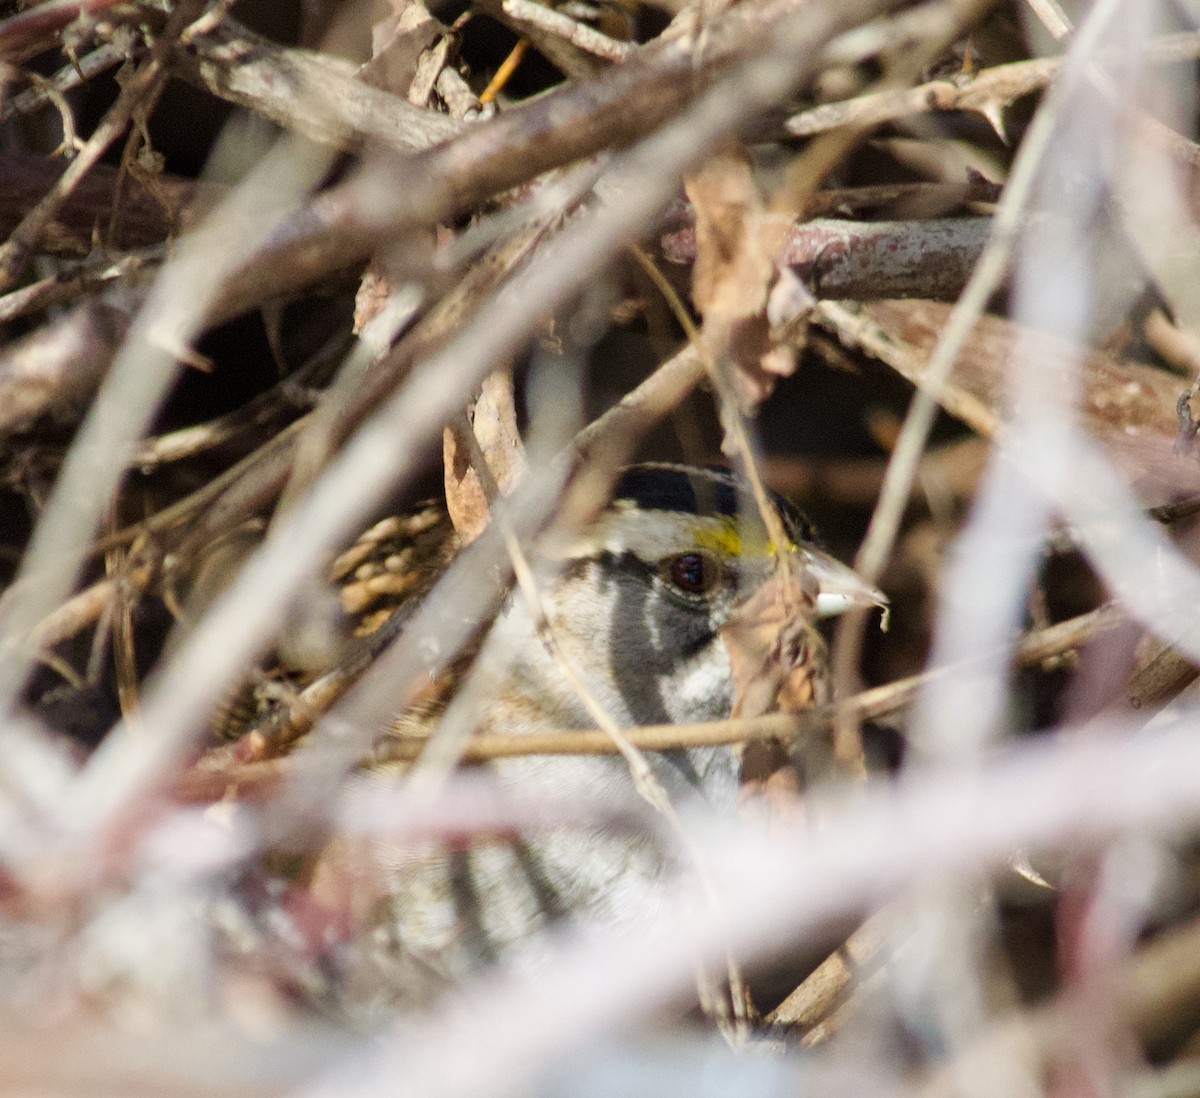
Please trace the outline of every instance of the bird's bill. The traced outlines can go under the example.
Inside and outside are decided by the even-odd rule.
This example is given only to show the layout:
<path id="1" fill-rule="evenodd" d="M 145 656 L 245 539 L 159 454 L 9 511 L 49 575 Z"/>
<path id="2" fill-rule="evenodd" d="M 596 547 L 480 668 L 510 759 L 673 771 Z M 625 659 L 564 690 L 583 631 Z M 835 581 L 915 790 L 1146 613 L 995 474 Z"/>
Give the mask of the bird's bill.
<path id="1" fill-rule="evenodd" d="M 816 602 L 817 613 L 821 617 L 837 616 L 850 610 L 874 607 L 887 608 L 889 600 L 879 589 L 867 583 L 850 568 L 823 551 L 808 548 L 804 551 L 805 565 L 818 584 L 818 594 Z"/>

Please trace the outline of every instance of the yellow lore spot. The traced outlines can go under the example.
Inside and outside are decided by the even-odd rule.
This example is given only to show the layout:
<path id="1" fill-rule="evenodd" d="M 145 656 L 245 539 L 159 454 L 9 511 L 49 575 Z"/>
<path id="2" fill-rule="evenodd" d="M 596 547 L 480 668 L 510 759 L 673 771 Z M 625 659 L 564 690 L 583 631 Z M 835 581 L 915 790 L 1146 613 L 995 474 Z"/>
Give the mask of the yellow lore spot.
<path id="1" fill-rule="evenodd" d="M 758 524 L 752 523 L 748 529 L 740 525 L 731 517 L 698 522 L 695 532 L 695 541 L 698 546 L 734 558 L 775 556 L 778 548 L 774 542 Z M 794 551 L 796 547 L 789 543 L 786 550 Z"/>

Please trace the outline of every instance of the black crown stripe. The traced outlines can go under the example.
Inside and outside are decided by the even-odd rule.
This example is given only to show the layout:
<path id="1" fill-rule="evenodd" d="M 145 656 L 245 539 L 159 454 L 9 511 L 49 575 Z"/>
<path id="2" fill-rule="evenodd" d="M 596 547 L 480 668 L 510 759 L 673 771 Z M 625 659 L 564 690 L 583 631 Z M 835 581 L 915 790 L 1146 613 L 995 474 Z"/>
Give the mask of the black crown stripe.
<path id="1" fill-rule="evenodd" d="M 754 506 L 749 487 L 731 471 L 717 467 L 699 469 L 667 464 L 645 464 L 628 467 L 621 475 L 614 493 L 614 500 L 632 502 L 639 510 L 653 510 L 700 515 L 720 515 L 736 518 L 746 510 L 753 511 Z M 770 493 L 789 533 L 796 540 L 812 541 L 814 536 L 809 521 L 787 501 L 775 493 Z"/>

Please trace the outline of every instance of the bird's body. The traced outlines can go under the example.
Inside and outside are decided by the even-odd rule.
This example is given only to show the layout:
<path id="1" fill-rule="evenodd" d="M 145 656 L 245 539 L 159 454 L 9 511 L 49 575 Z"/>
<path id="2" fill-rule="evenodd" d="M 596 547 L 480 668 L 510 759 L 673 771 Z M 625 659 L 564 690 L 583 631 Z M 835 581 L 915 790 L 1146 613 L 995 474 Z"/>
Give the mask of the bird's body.
<path id="1" fill-rule="evenodd" d="M 823 606 L 879 601 L 879 595 L 812 545 L 808 524 L 780 500 L 774 522 L 764 520 L 745 484 L 727 472 L 661 465 L 631 467 L 619 481 L 613 502 L 591 526 L 540 560 L 537 607 L 515 590 L 491 630 L 496 644 L 510 658 L 478 720 L 479 732 L 516 734 L 596 727 L 599 713 L 616 728 L 710 721 L 773 707 L 781 696 L 798 705 L 824 698 L 826 650 L 813 624 Z M 376 909 L 369 964 L 371 996 L 414 1001 L 495 961 L 537 966 L 542 929 L 555 920 L 577 918 L 618 926 L 635 925 L 653 910 L 661 895 L 660 878 L 678 853 L 667 827 L 646 826 L 589 821 L 447 848 L 383 849 L 385 902 Z M 637 800 L 628 763 L 622 756 L 529 756 L 499 759 L 488 766 L 509 794 L 533 804 L 602 803 L 619 810 Z M 647 753 L 650 774 L 675 811 L 731 817 L 737 808 L 740 758 L 734 747 L 720 746 Z M 758 663 L 774 687 L 755 695 Z M 440 707 L 407 720 L 435 724 Z M 359 568 L 344 572 L 343 579 L 370 577 Z"/>

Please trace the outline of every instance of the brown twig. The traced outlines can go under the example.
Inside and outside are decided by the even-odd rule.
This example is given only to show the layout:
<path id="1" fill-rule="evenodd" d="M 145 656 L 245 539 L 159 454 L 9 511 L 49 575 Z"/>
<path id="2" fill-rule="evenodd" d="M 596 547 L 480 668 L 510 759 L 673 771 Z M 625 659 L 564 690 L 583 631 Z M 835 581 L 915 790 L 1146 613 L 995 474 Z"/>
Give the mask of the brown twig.
<path id="1" fill-rule="evenodd" d="M 278 432 L 253 453 L 188 496 L 156 513 L 143 523 L 118 531 L 94 545 L 93 552 L 101 552 L 114 545 L 125 545 L 142 538 L 155 562 L 128 566 L 122 578 L 130 592 L 143 592 L 161 575 L 160 558 L 164 558 L 171 582 L 189 573 L 196 550 L 234 528 L 273 502 L 281 491 L 293 459 L 295 442 L 306 417 L 301 417 Z M 96 622 L 115 596 L 114 582 L 107 579 L 95 582 L 67 600 L 40 621 L 31 635 L 31 643 L 37 648 L 49 648 L 69 638 Z"/>
<path id="2" fill-rule="evenodd" d="M 60 322 L 39 328 L 0 354 L 0 438 L 25 430 L 45 416 L 69 424 L 82 413 L 98 385 L 129 324 L 129 312 L 112 296 L 109 301 L 91 300 L 65 316 Z"/>
<path id="3" fill-rule="evenodd" d="M 121 0 L 46 0 L 36 6 L 17 13 L 0 22 L 0 58 L 13 59 L 22 55 L 24 51 L 36 47 L 37 41 L 51 35 L 82 16 L 100 13 L 118 5 Z"/>
<path id="4" fill-rule="evenodd" d="M 128 57 L 128 49 L 115 43 L 108 43 L 90 51 L 26 91 L 0 101 L 0 121 L 6 121 L 14 116 L 31 113 L 49 102 L 54 94 L 60 95 L 82 85 L 88 80 L 123 62 Z"/>
<path id="5" fill-rule="evenodd" d="M 815 107 L 793 116 L 785 122 L 785 129 L 793 136 L 809 136 L 847 125 L 876 125 L 929 111 L 973 110 L 990 116 L 1016 99 L 1048 85 L 1058 71 L 1061 61 L 1057 57 L 1014 63 L 980 71 L 976 74 L 951 80 L 936 80 L 908 89 L 880 92 Z"/>
<path id="6" fill-rule="evenodd" d="M 970 671 L 969 663 L 917 675 L 865 691 L 839 703 L 796 712 L 687 725 L 645 726 L 623 730 L 630 744 L 642 752 L 771 740 L 787 741 L 829 729 L 837 712 L 851 712 L 860 722 L 892 714 L 910 704 L 920 689 L 934 678 L 960 676 Z M 618 749 L 607 731 L 578 730 L 546 733 L 496 734 L 473 738 L 464 751 L 464 760 L 471 761 L 535 754 L 595 755 L 616 753 Z M 1127 620 L 1123 610 L 1110 606 L 1034 633 L 1018 642 L 1015 658 L 1020 665 L 1032 665 L 1074 649 Z M 425 738 L 396 736 L 379 747 L 379 760 L 414 759 L 423 751 Z"/>
<path id="7" fill-rule="evenodd" d="M 354 65 L 334 57 L 305 50 L 278 46 L 227 17 L 219 25 L 191 39 L 189 54 L 178 61 L 179 74 L 222 98 L 249 109 L 315 141 L 349 149 L 377 146 L 405 153 L 418 151 L 462 133 L 463 124 L 436 112 L 415 107 L 402 98 L 359 80 Z"/>
<path id="8" fill-rule="evenodd" d="M 87 292 L 93 289 L 133 281 L 146 266 L 162 259 L 162 249 L 155 248 L 139 254 L 128 255 L 112 262 L 70 264 L 58 274 L 47 277 L 0 296 L 0 324 L 41 311 L 53 306 L 77 302 L 82 298 L 88 300 L 79 313 L 104 308 L 104 300 L 87 299 Z M 68 347 L 56 348 L 51 340 L 43 343 L 56 359 L 55 365 L 66 375 L 71 353 Z M 104 349 L 106 358 L 117 347 L 114 338 L 118 331 L 124 330 L 127 313 L 122 311 L 118 314 L 120 321 L 111 327 Z M 64 330 L 88 322 L 73 314 L 64 324 Z M 0 370 L 11 363 L 11 351 L 0 359 Z M 57 402 L 52 393 L 47 395 L 47 405 L 52 406 Z M 92 349 L 83 348 L 85 359 Z"/>
<path id="9" fill-rule="evenodd" d="M 823 962 L 781 1003 L 765 1019 L 766 1025 L 784 1030 L 795 1029 L 806 1031 L 822 1023 L 838 1003 L 844 999 L 852 986 L 857 970 L 868 964 L 882 952 L 887 944 L 886 916 L 875 916 L 856 930 L 843 945 Z"/>
<path id="10" fill-rule="evenodd" d="M 949 79 L 931 81 L 909 89 L 880 92 L 815 107 L 793 116 L 784 124 L 787 132 L 797 137 L 810 136 L 846 125 L 871 126 L 930 111 L 970 110 L 998 120 L 1000 111 L 1018 98 L 1049 86 L 1060 70 L 1063 59 L 1055 57 L 1005 64 Z M 1157 64 L 1169 64 L 1195 59 L 1200 53 L 1200 36 L 1193 32 L 1162 36 L 1146 46 L 1147 61 Z"/>
<path id="11" fill-rule="evenodd" d="M 597 74 L 610 64 L 623 62 L 636 51 L 636 45 L 615 39 L 552 8 L 532 0 L 485 0 L 479 6 L 533 43 L 541 53 L 565 74 L 576 79 L 587 79 Z"/>
<path id="12" fill-rule="evenodd" d="M 836 709 L 849 707 L 861 720 L 878 719 L 910 704 L 920 688 L 933 677 L 968 673 L 969 666 L 957 665 L 874 688 L 832 706 L 696 725 L 668 725 L 625 728 L 623 736 L 637 751 L 661 751 L 777 739 L 786 740 L 832 727 Z M 283 725 L 250 732 L 242 742 L 212 751 L 176 785 L 176 795 L 191 802 L 222 798 L 230 790 L 248 791 L 273 787 L 288 775 L 292 766 L 287 757 L 273 757 Z M 463 745 L 461 756 L 467 763 L 521 755 L 615 755 L 620 749 L 608 732 L 573 731 L 476 736 Z M 1110 605 L 1020 638 L 1014 656 L 1020 666 L 1032 666 L 1082 646 L 1127 621 L 1121 609 Z M 353 679 L 337 677 L 334 695 L 328 692 L 335 679 L 331 677 L 313 685 L 293 709 L 288 728 L 292 739 L 308 729 L 319 714 L 307 709 L 312 703 L 323 712 L 347 689 Z M 414 760 L 425 750 L 426 737 L 391 736 L 375 753 L 376 762 Z"/>
<path id="13" fill-rule="evenodd" d="M 926 363 L 913 347 L 893 338 L 869 317 L 848 309 L 840 303 L 824 302 L 817 309 L 817 319 L 848 345 L 860 348 L 889 365 L 910 380 L 916 382 L 925 377 Z M 941 405 L 986 438 L 995 438 L 1000 428 L 1000 419 L 994 408 L 971 392 L 951 383 L 939 386 L 938 400 Z"/>
<path id="14" fill-rule="evenodd" d="M 77 185 L 125 129 L 136 112 L 146 110 L 149 103 L 156 99 L 167 79 L 166 63 L 187 25 L 202 9 L 204 0 L 182 0 L 174 9 L 154 43 L 149 56 L 123 86 L 117 99 L 95 130 L 49 191 L 21 220 L 0 250 L 0 290 L 8 290 L 24 268 L 38 239 Z"/>
<path id="15" fill-rule="evenodd" d="M 926 182 L 878 184 L 858 187 L 832 188 L 816 192 L 807 200 L 806 213 L 812 217 L 843 217 L 864 209 L 895 205 L 917 208 L 932 216 L 969 203 L 996 204 L 1002 193 L 1002 186 L 973 173 L 965 183 Z"/>
<path id="16" fill-rule="evenodd" d="M 815 220 L 796 225 L 786 235 L 780 260 L 792 268 L 817 298 L 857 299 L 917 297 L 952 301 L 962 290 L 991 230 L 989 218 L 958 218 L 939 220 L 870 222 Z M 662 238 L 663 253 L 674 263 L 691 263 L 695 257 L 695 228 L 689 227 L 673 231 Z"/>

